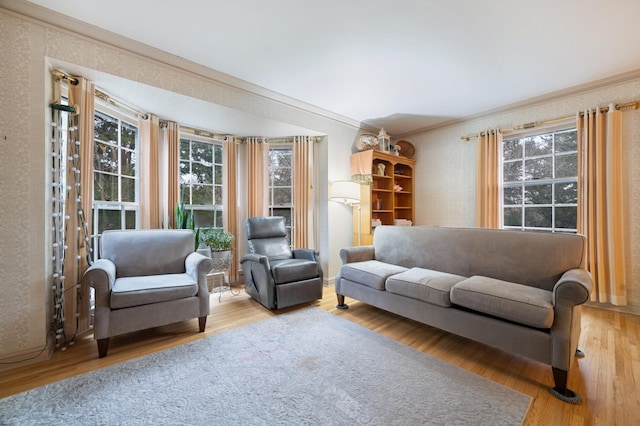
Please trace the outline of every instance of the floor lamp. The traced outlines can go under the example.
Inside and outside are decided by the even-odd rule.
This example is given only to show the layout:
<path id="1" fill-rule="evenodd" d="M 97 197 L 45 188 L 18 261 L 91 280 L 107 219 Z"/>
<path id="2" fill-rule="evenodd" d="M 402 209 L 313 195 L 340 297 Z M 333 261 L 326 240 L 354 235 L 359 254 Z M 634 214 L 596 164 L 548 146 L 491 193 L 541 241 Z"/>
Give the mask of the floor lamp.
<path id="1" fill-rule="evenodd" d="M 357 224 L 358 246 L 361 244 L 361 217 L 360 194 L 360 184 L 356 182 L 344 180 L 333 181 L 331 185 L 330 190 L 329 200 L 351 206 L 357 205 L 358 217 Z"/>

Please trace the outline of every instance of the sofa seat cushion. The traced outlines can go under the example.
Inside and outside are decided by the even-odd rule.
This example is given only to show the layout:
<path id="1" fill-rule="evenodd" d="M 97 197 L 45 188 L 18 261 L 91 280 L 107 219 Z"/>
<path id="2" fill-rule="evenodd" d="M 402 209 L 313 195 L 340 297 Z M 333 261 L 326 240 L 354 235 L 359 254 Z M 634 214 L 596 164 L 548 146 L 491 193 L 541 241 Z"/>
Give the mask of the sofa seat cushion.
<path id="1" fill-rule="evenodd" d="M 422 268 L 412 268 L 406 271 L 396 274 L 389 277 L 386 282 L 386 290 L 387 292 L 434 304 L 445 307 L 453 306 L 450 299 L 451 288 L 457 283 L 466 279 L 466 277 L 446 273 Z"/>
<path id="2" fill-rule="evenodd" d="M 554 312 L 552 302 L 552 292 L 542 289 L 481 276 L 474 276 L 454 285 L 451 291 L 451 300 L 454 304 L 480 312 L 536 328 L 550 328 L 554 320 Z"/>
<path id="3" fill-rule="evenodd" d="M 407 271 L 408 269 L 403 267 L 374 260 L 367 260 L 369 261 L 356 262 L 344 264 L 341 269 L 341 277 L 348 280 L 365 285 L 378 290 L 385 290 L 385 283 L 388 277 L 400 273 Z"/>
<path id="4" fill-rule="evenodd" d="M 303 281 L 309 279 L 318 277 L 319 275 L 318 263 L 311 260 L 290 258 L 292 259 L 276 260 L 270 261 L 270 266 L 274 280 L 276 285 L 288 283 L 296 281 Z"/>
<path id="5" fill-rule="evenodd" d="M 155 275 L 131 277 L 124 277 L 116 279 L 112 289 L 110 303 L 112 309 L 116 309 L 157 303 L 196 296 L 198 292 L 198 286 L 196 280 L 187 273 L 182 273 L 178 274 L 173 274 Z"/>

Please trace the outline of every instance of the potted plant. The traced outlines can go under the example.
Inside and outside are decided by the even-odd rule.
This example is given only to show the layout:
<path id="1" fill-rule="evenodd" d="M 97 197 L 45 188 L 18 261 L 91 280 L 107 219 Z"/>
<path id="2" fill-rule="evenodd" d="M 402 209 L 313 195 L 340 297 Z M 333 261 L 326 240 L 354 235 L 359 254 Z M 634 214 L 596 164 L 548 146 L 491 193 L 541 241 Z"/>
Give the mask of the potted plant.
<path id="1" fill-rule="evenodd" d="M 229 269 L 231 263 L 233 244 L 235 239 L 234 235 L 222 229 L 216 228 L 208 228 L 203 230 L 202 235 L 202 241 L 211 249 L 211 257 L 214 262 L 214 271 L 223 271 Z"/>

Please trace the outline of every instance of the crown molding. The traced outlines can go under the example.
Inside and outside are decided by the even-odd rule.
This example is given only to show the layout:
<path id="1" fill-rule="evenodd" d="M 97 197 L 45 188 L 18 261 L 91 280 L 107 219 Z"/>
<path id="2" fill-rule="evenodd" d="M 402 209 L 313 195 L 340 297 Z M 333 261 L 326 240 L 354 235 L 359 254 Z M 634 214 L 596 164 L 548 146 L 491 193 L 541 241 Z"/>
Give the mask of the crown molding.
<path id="1" fill-rule="evenodd" d="M 367 129 L 371 127 L 364 123 L 257 85 L 222 72 L 199 64 L 118 34 L 98 27 L 24 0 L 0 0 L 0 10 L 4 10 L 8 14 L 41 25 L 95 42 L 107 45 L 163 64 L 188 73 L 214 81 L 222 85 L 250 96 L 260 97 L 277 103 L 313 114 L 358 129 Z"/>
<path id="2" fill-rule="evenodd" d="M 619 84 L 638 79 L 640 79 L 640 69 L 639 69 L 593 81 L 591 82 L 574 86 L 542 95 L 481 112 L 471 115 L 446 121 L 433 125 L 414 130 L 394 137 L 394 139 L 400 139 L 469 121 L 488 117 L 526 107 L 530 107 L 595 90 L 610 86 Z"/>

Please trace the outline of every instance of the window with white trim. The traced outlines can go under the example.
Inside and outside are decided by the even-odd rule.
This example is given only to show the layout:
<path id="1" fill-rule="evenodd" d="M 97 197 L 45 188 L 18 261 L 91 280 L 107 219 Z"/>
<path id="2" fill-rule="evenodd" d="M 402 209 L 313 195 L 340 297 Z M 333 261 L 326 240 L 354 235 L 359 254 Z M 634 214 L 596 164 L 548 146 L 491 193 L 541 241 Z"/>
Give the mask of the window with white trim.
<path id="1" fill-rule="evenodd" d="M 223 148 L 221 143 L 216 143 L 210 139 L 193 135 L 183 135 L 180 139 L 180 170 L 179 174 L 180 192 L 180 199 L 186 209 L 193 211 L 194 224 L 196 228 L 223 228 Z"/>
<path id="2" fill-rule="evenodd" d="M 295 225 L 293 219 L 294 206 L 293 185 L 293 151 L 291 145 L 287 145 L 269 144 L 269 183 L 268 190 L 269 216 L 284 216 L 289 243 L 293 245 L 292 233 Z"/>
<path id="3" fill-rule="evenodd" d="M 502 157 L 503 173 L 503 228 L 512 229 L 575 233 L 577 229 L 578 197 L 578 145 L 576 128 L 572 127 L 513 138 L 505 139 L 503 143 Z"/>
<path id="4" fill-rule="evenodd" d="M 113 110 L 100 107 L 97 103 L 94 118 L 94 138 L 93 221 L 93 236 L 100 235 L 104 230 L 119 229 L 137 229 L 139 224 L 138 169 L 137 165 L 139 130 L 139 124 L 136 118 L 130 117 Z"/>

